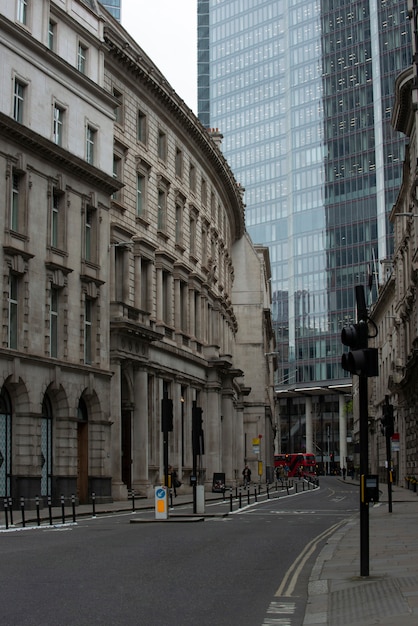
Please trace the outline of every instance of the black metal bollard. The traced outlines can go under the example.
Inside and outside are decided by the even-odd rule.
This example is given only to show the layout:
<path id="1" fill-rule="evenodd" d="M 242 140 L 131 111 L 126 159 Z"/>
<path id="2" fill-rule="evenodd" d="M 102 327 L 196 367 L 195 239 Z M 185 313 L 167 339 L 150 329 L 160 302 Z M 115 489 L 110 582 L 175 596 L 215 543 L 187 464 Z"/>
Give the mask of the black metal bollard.
<path id="1" fill-rule="evenodd" d="M 257 499 L 257 488 L 255 488 L 254 491 L 254 500 L 255 502 L 259 501 Z"/>
<path id="2" fill-rule="evenodd" d="M 270 496 L 269 485 L 268 483 L 266 487 L 267 499 L 270 499 Z"/>
<path id="3" fill-rule="evenodd" d="M 49 519 L 49 525 L 52 525 L 52 501 L 51 496 L 48 496 L 48 501 Z"/>
<path id="4" fill-rule="evenodd" d="M 4 498 L 4 502 L 5 520 L 5 524 L 7 530 L 9 526 L 8 505 L 8 498 Z"/>
<path id="5" fill-rule="evenodd" d="M 250 502 L 250 490 L 248 485 L 247 490 L 247 503 L 249 506 Z"/>
<path id="6" fill-rule="evenodd" d="M 8 504 L 10 516 L 10 525 L 12 526 L 14 525 L 13 514 L 13 502 L 12 497 L 9 497 L 8 500 Z"/>
<path id="7" fill-rule="evenodd" d="M 239 488 L 239 508 L 242 508 L 242 495 L 241 488 Z"/>
<path id="8" fill-rule="evenodd" d="M 40 526 L 40 503 L 39 498 L 37 495 L 35 499 L 36 505 L 37 525 L 38 526 Z"/>
<path id="9" fill-rule="evenodd" d="M 135 492 L 133 488 L 131 492 L 132 502 L 132 512 L 135 512 Z"/>
<path id="10" fill-rule="evenodd" d="M 20 499 L 20 503 L 22 522 L 22 527 L 25 527 L 26 523 L 25 522 L 25 504 L 24 497 L 21 497 Z"/>
<path id="11" fill-rule="evenodd" d="M 61 503 L 62 521 L 63 526 L 65 523 L 65 501 L 64 496 L 65 495 L 61 494 Z"/>
<path id="12" fill-rule="evenodd" d="M 96 498 L 94 491 L 91 495 L 92 503 L 92 509 L 93 509 L 92 513 L 92 517 L 94 518 L 96 517 L 95 504 L 95 496 Z"/>
<path id="13" fill-rule="evenodd" d="M 170 488 L 169 492 L 170 508 L 173 508 L 173 492 L 171 488 Z"/>
<path id="14" fill-rule="evenodd" d="M 230 512 L 234 511 L 233 510 L 233 499 L 232 488 L 230 488 Z"/>
<path id="15" fill-rule="evenodd" d="M 74 524 L 76 521 L 75 501 L 75 496 L 73 493 L 71 497 L 72 509 L 72 518 Z"/>

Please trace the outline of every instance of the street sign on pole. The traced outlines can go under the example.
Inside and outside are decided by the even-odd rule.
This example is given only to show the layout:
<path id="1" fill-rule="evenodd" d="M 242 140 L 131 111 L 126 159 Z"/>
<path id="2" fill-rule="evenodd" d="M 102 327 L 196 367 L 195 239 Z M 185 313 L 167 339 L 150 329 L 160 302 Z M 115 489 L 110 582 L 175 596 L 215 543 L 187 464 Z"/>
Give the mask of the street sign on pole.
<path id="1" fill-rule="evenodd" d="M 159 486 L 155 488 L 155 519 L 168 519 L 168 505 L 167 507 L 168 501 L 168 490 L 166 486 Z"/>

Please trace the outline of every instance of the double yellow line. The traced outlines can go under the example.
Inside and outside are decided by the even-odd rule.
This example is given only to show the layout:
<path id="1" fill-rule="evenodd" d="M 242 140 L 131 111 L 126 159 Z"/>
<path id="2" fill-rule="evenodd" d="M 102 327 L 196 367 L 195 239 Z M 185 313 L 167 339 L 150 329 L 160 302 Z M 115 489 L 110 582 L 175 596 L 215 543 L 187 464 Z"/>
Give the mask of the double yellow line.
<path id="1" fill-rule="evenodd" d="M 299 576 L 307 561 L 317 548 L 319 543 L 331 535 L 340 527 L 347 523 L 347 519 L 343 521 L 339 522 L 323 532 L 308 543 L 287 571 L 278 589 L 275 594 L 275 597 L 291 597 L 294 591 Z"/>

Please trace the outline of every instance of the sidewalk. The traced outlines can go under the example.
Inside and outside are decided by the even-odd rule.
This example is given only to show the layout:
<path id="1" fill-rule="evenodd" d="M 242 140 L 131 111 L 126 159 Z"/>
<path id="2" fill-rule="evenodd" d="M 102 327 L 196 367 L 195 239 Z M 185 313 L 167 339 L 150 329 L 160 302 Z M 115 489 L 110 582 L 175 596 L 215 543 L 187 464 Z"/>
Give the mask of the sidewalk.
<path id="1" fill-rule="evenodd" d="M 318 557 L 311 574 L 308 592 L 309 596 L 303 626 L 369 626 L 377 624 L 388 626 L 417 626 L 418 622 L 418 493 L 398 487 L 393 487 L 392 502 L 392 513 L 389 514 L 387 486 L 381 485 L 381 501 L 376 505 L 370 505 L 369 516 L 369 577 L 360 577 L 360 523 L 358 514 L 330 538 Z"/>

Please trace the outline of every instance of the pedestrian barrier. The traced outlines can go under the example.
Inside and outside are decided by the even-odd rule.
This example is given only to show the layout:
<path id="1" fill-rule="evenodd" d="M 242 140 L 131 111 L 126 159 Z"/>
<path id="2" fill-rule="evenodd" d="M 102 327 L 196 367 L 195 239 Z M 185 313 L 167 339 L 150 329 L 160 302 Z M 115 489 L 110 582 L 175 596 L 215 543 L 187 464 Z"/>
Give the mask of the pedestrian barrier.
<path id="1" fill-rule="evenodd" d="M 260 484 L 254 484 L 254 489 L 252 493 L 249 485 L 245 487 L 246 499 L 246 504 L 251 505 L 251 495 L 253 495 L 253 502 L 257 503 L 262 495 L 268 500 L 276 493 L 278 499 L 285 489 L 288 495 L 292 489 L 297 493 L 301 490 L 313 490 L 319 487 L 319 480 L 313 477 L 302 481 L 287 480 L 273 483 L 266 483 L 265 487 Z M 61 513 L 61 523 L 64 525 L 69 522 L 68 517 L 68 507 L 66 513 L 66 504 L 71 506 L 71 519 L 72 523 L 76 523 L 76 497 L 73 493 L 70 497 L 61 494 L 59 501 Z M 15 525 L 13 506 L 13 501 L 11 497 L 4 497 L 3 502 L 4 510 L 5 526 L 6 530 Z M 229 511 L 233 513 L 234 507 L 234 499 L 238 504 L 238 510 L 243 508 L 243 487 L 235 487 L 235 499 L 232 486 L 229 489 Z M 19 499 L 19 506 L 14 507 L 20 510 L 21 520 L 15 523 L 22 527 L 27 527 L 28 523 L 25 497 Z M 41 498 L 37 495 L 35 499 L 36 519 L 29 522 L 33 525 L 41 526 L 41 516 L 40 512 L 41 504 Z M 49 495 L 46 502 L 48 510 L 48 517 L 49 527 L 57 523 L 56 517 L 54 523 L 52 508 L 52 499 Z M 92 518 L 96 518 L 96 494 L 91 492 Z M 135 502 L 135 493 L 132 489 L 128 494 L 128 498 L 132 503 L 132 512 L 136 511 Z M 223 501 L 227 501 L 224 488 L 221 496 Z M 170 489 L 171 507 L 173 507 L 172 493 Z"/>

